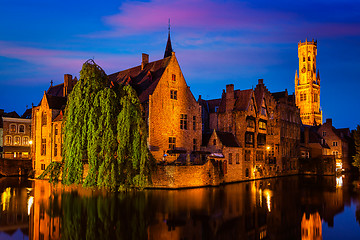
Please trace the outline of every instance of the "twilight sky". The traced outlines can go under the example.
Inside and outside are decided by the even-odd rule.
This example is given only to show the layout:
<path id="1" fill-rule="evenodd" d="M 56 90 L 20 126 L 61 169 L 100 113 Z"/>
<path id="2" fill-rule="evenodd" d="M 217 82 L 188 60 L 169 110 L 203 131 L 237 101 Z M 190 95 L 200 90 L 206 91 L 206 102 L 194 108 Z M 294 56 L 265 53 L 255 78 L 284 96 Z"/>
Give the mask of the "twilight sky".
<path id="1" fill-rule="evenodd" d="M 203 99 L 220 98 L 222 90 L 228 84 L 233 83 L 236 89 L 248 89 L 256 86 L 258 78 L 263 78 L 265 84 L 271 92 L 283 91 L 294 92 L 294 79 L 295 71 L 298 67 L 297 43 L 306 39 L 317 39 L 318 43 L 317 67 L 320 71 L 321 81 L 321 103 L 324 120 L 332 117 L 334 126 L 339 128 L 348 127 L 353 130 L 360 121 L 360 111 L 355 102 L 359 102 L 360 76 L 360 1 L 354 0 L 271 1 L 195 0 L 106 1 L 78 0 L 74 1 L 62 0 L 0 0 L 0 107 L 7 111 L 17 111 L 20 115 L 25 111 L 26 106 L 37 105 L 41 99 L 44 91 L 48 89 L 51 79 L 56 84 L 63 83 L 63 74 L 68 73 L 78 77 L 82 64 L 91 57 L 109 74 L 141 64 L 141 53 L 149 53 L 151 62 L 163 57 L 166 43 L 168 18 L 171 18 L 171 35 L 173 47 L 186 80 L 196 99 L 201 95 Z"/>

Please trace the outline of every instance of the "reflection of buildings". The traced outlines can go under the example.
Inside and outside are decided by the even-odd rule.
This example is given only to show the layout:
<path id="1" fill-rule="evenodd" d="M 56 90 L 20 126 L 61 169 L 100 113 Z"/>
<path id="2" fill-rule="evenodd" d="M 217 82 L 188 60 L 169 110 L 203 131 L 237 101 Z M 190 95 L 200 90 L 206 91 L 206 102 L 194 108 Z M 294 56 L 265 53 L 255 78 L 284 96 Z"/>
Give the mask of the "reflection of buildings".
<path id="1" fill-rule="evenodd" d="M 1 198 L 0 215 L 0 231 L 11 235 L 20 229 L 24 237 L 28 235 L 29 225 L 29 214 L 28 208 L 30 203 L 29 199 L 31 199 L 30 192 L 30 186 L 29 182 L 23 182 L 18 178 L 0 178 L 0 194 Z"/>
<path id="2" fill-rule="evenodd" d="M 301 239 L 304 240 L 321 240 L 322 238 L 322 225 L 320 216 L 318 212 L 315 212 L 317 213 L 307 215 L 304 213 L 302 218 L 301 225 Z"/>
<path id="3" fill-rule="evenodd" d="M 46 181 L 39 180 L 35 180 L 33 184 L 34 184 L 34 199 L 31 222 L 30 224 L 32 231 L 30 234 L 33 239 L 40 239 L 44 240 L 49 239 L 60 239 L 60 216 L 52 216 L 52 212 L 51 206 L 53 206 L 53 202 L 50 206 L 50 200 L 53 195 L 52 190 L 53 186 Z"/>

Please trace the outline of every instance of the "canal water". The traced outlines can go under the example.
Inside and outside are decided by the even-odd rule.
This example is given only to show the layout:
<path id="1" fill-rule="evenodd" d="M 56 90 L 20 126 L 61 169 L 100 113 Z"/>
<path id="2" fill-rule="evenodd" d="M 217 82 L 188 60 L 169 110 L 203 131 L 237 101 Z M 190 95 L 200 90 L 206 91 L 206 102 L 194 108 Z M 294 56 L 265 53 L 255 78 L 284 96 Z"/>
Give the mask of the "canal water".
<path id="1" fill-rule="evenodd" d="M 332 177 L 292 176 L 232 184 L 224 186 L 183 190 L 155 190 L 133 191 L 125 193 L 112 193 L 72 187 L 54 186 L 45 181 L 38 180 L 32 181 L 19 178 L 0 178 L 1 209 L 0 214 L 0 239 L 167 239 L 311 239 L 360 239 L 360 190 L 349 176 Z"/>

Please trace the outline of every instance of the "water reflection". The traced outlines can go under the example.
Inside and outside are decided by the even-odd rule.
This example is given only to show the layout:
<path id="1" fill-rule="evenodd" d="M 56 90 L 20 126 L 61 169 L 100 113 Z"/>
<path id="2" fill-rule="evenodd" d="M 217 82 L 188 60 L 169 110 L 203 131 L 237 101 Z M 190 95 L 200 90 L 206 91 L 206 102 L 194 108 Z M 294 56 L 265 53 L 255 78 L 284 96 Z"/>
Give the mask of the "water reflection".
<path id="1" fill-rule="evenodd" d="M 28 199 L 31 198 L 31 182 L 21 178 L 0 178 L 1 211 L 0 212 L 0 238 L 8 238 L 14 236 L 22 237 L 21 239 L 27 238 L 29 233 L 29 228 Z"/>
<path id="2" fill-rule="evenodd" d="M 1 219 L 0 232 L 10 233 L 20 229 L 32 239 L 221 239 L 321 239 L 325 231 L 330 228 L 339 231 L 345 231 L 341 228 L 337 229 L 334 219 L 343 213 L 345 206 L 355 205 L 352 215 L 360 224 L 360 192 L 350 178 L 341 175 L 341 179 L 333 177 L 290 177 L 248 182 L 224 186 L 217 188 L 204 188 L 174 191 L 156 190 L 122 193 L 118 194 L 79 188 L 80 189 L 50 185 L 45 181 L 36 180 L 31 183 L 9 183 L 1 185 Z M 360 226 L 356 223 L 357 229 L 348 229 L 354 238 L 360 237 Z M 28 214 L 30 208 L 30 222 Z"/>

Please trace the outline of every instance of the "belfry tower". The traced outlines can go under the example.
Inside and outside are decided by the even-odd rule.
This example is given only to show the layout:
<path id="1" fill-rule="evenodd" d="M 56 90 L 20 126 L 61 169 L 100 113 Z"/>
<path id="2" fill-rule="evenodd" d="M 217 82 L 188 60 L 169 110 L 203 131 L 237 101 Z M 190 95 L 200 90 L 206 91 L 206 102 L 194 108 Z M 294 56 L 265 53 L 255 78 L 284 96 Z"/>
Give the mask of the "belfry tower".
<path id="1" fill-rule="evenodd" d="M 320 78 L 319 71 L 316 71 L 317 41 L 312 40 L 311 42 L 306 41 L 304 42 L 299 41 L 298 46 L 299 70 L 299 76 L 296 70 L 295 77 L 295 86 L 296 104 L 300 110 L 300 116 L 303 124 L 308 125 L 317 125 L 322 124 L 322 113 L 320 109 Z"/>

